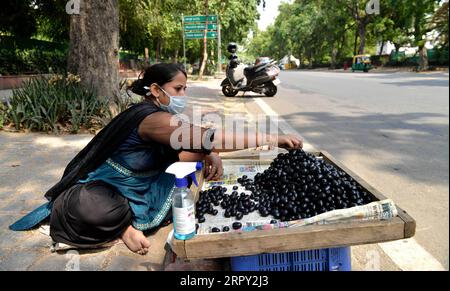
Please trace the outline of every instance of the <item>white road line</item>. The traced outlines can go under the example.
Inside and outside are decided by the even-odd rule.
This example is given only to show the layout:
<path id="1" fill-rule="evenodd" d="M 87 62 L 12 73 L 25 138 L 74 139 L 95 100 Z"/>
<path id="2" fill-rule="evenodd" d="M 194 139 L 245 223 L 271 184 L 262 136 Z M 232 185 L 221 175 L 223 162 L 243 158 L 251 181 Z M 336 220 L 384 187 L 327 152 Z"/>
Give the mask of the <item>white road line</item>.
<path id="1" fill-rule="evenodd" d="M 378 244 L 390 259 L 402 270 L 408 271 L 417 270 L 417 271 L 424 270 L 429 270 L 442 271 L 446 270 L 441 263 L 437 260 L 421 246 L 417 242 L 414 238 Z M 302 136 L 294 129 L 281 117 L 264 101 L 260 98 L 254 98 L 254 100 L 265 114 L 274 118 L 277 118 L 280 130 L 285 134 L 294 134 L 300 136 Z M 307 152 L 309 147 L 313 147 L 304 140 L 304 148 Z"/>
<path id="2" fill-rule="evenodd" d="M 312 152 L 316 152 L 317 150 L 313 145 L 306 141 L 304 137 L 298 132 L 288 124 L 288 122 L 281 117 L 265 102 L 260 98 L 254 98 L 255 103 L 258 104 L 258 105 L 267 116 L 271 116 L 272 119 L 275 119 L 278 124 L 279 129 L 285 134 L 290 134 L 298 136 L 302 138 L 304 144 L 303 148 L 305 151 Z"/>
<path id="3" fill-rule="evenodd" d="M 406 271 L 444 271 L 446 270 L 442 264 L 438 261 L 420 245 L 419 245 L 415 239 L 411 238 L 412 239 L 401 240 L 392 242 L 384 243 L 380 243 L 379 245 L 381 248 L 401 270 Z"/>

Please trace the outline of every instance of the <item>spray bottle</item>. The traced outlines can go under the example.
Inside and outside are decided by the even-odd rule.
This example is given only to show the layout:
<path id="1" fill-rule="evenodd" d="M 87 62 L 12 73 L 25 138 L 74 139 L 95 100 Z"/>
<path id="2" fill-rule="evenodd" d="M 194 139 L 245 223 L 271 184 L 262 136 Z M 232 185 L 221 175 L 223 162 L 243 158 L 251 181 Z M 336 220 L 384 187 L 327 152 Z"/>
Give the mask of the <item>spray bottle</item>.
<path id="1" fill-rule="evenodd" d="M 191 177 L 196 186 L 198 186 L 196 179 L 195 172 L 203 167 L 202 166 L 201 162 L 177 162 L 168 167 L 166 171 L 167 173 L 174 174 L 176 178 L 173 199 L 172 208 L 174 228 L 174 235 L 176 239 L 183 240 L 187 240 L 195 236 L 196 231 L 195 220 L 195 204 L 194 197 L 188 186 L 188 177 Z"/>

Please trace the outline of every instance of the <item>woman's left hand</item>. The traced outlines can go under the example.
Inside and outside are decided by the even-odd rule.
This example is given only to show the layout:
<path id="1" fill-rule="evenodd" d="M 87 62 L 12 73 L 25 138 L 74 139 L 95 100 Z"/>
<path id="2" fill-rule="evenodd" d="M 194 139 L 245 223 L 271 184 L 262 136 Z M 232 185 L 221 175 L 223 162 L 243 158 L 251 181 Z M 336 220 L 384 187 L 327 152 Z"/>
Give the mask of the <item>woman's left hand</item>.
<path id="1" fill-rule="evenodd" d="M 210 154 L 205 156 L 205 165 L 206 181 L 215 180 L 217 180 L 222 177 L 223 173 L 223 168 L 222 161 L 218 154 L 213 152 Z"/>

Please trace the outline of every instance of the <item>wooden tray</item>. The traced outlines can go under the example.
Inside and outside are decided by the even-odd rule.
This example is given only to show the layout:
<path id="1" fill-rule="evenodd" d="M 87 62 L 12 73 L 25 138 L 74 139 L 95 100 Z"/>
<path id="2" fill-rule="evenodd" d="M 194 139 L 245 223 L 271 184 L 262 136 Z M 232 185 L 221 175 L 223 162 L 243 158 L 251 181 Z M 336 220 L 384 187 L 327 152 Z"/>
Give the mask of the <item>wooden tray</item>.
<path id="1" fill-rule="evenodd" d="M 216 258 L 254 255 L 264 253 L 273 253 L 328 248 L 377 243 L 398 240 L 412 237 L 415 233 L 416 224 L 414 219 L 396 205 L 398 210 L 398 216 L 388 221 L 360 221 L 322 225 L 314 225 L 297 228 L 291 228 L 255 231 L 251 232 L 235 232 L 196 236 L 192 239 L 185 241 L 174 239 L 172 250 L 180 257 L 187 260 L 196 259 Z M 325 161 L 342 170 L 349 175 L 377 200 L 388 199 L 357 175 L 343 165 L 326 152 L 322 151 L 313 154 L 323 157 Z M 200 185 L 203 184 L 203 174 L 198 175 Z M 234 163 L 237 159 L 227 160 Z M 224 159 L 224 166 L 228 161 Z M 198 196 L 198 188 L 196 193 Z"/>

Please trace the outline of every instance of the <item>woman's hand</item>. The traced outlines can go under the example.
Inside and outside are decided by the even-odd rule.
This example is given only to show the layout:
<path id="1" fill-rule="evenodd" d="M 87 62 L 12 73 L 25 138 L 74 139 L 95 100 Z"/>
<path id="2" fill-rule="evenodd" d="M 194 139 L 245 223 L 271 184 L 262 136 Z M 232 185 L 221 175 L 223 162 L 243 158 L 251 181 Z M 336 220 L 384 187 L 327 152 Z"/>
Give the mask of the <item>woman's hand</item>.
<path id="1" fill-rule="evenodd" d="M 206 181 L 214 180 L 218 180 L 223 174 L 223 168 L 222 161 L 218 154 L 213 152 L 211 154 L 207 155 L 205 155 L 205 165 Z"/>
<path id="2" fill-rule="evenodd" d="M 295 149 L 299 149 L 303 148 L 303 140 L 300 138 L 294 135 L 281 135 L 277 137 L 278 141 L 278 147 L 288 149 L 288 150 Z"/>

